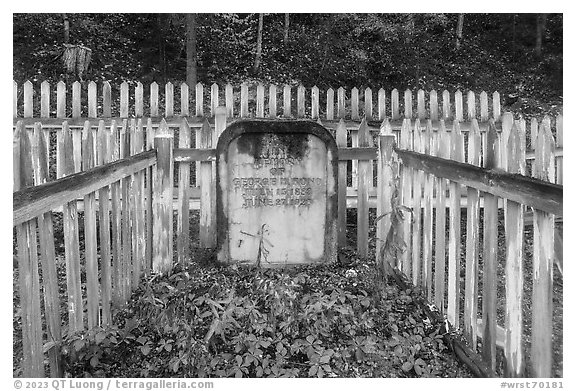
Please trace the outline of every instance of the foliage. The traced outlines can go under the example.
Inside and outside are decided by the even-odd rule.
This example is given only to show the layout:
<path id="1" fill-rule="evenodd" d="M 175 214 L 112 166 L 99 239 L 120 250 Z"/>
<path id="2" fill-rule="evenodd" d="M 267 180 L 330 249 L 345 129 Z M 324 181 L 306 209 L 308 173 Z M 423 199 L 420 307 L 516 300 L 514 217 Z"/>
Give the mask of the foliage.
<path id="1" fill-rule="evenodd" d="M 438 333 L 439 325 L 432 324 L 413 302 L 414 292 L 401 292 L 395 285 L 377 284 L 371 271 L 374 265 L 357 260 L 349 264 L 329 267 L 300 267 L 288 270 L 188 265 L 179 265 L 170 276 L 156 276 L 141 286 L 127 307 L 115 317 L 118 327 L 91 330 L 68 337 L 65 341 L 66 372 L 69 376 L 188 377 L 339 377 L 354 376 L 415 377 L 468 375 L 452 358 Z"/>
<path id="2" fill-rule="evenodd" d="M 455 47 L 456 14 L 290 14 L 289 40 L 284 44 L 284 14 L 265 14 L 261 65 L 259 74 L 252 74 L 257 28 L 257 14 L 229 14 L 199 14 L 197 18 L 198 79 L 205 83 L 235 83 L 249 79 L 267 82 L 316 85 L 322 88 L 343 86 L 347 88 L 365 86 L 391 88 L 457 89 L 493 92 L 498 91 L 504 96 L 512 95 L 514 99 L 503 102 L 505 106 L 525 114 L 555 112 L 562 103 L 562 72 L 563 18 L 561 14 L 547 15 L 543 54 L 540 58 L 534 53 L 536 22 L 536 14 L 466 14 L 462 46 L 458 51 Z M 93 49 L 93 62 L 91 72 L 87 77 L 93 80 L 159 82 L 186 80 L 185 14 L 69 14 L 71 43 L 85 45 Z M 13 18 L 14 80 L 53 81 L 67 78 L 58 59 L 63 47 L 63 24 L 61 14 L 15 14 Z"/>

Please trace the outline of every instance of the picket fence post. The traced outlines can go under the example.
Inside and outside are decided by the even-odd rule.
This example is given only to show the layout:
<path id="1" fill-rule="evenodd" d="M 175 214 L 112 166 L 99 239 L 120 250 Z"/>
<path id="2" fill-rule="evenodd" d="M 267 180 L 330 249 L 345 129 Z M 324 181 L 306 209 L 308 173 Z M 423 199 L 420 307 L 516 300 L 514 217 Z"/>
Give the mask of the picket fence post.
<path id="1" fill-rule="evenodd" d="M 168 272 L 172 269 L 173 251 L 173 215 L 172 210 L 173 188 L 173 148 L 174 138 L 168 131 L 168 127 L 165 120 L 162 120 L 159 133 L 155 136 L 154 143 L 157 153 L 157 163 L 156 174 L 153 184 L 153 271 L 163 273 Z"/>

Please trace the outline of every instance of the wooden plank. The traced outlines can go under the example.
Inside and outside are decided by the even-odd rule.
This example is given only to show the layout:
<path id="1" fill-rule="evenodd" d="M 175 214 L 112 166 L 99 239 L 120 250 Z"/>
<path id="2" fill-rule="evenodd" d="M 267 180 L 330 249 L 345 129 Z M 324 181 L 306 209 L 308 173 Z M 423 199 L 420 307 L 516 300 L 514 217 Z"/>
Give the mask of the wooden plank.
<path id="1" fill-rule="evenodd" d="M 378 92 L 378 119 L 382 121 L 386 118 L 386 94 L 384 89 L 380 88 Z"/>
<path id="2" fill-rule="evenodd" d="M 204 105 L 203 98 L 204 100 L 203 93 L 203 86 L 201 83 L 197 83 L 195 87 L 195 115 L 198 117 L 202 117 L 204 116 L 204 112 L 203 105 Z"/>
<path id="3" fill-rule="evenodd" d="M 133 290 L 137 289 L 144 268 L 146 239 L 145 234 L 145 222 L 144 209 L 145 211 L 144 198 L 145 193 L 144 184 L 144 171 L 142 170 L 132 175 L 132 185 L 131 198 L 133 214 L 131 214 L 132 218 L 133 243 L 132 286 Z M 131 155 L 142 153 L 144 150 L 144 132 L 141 118 L 137 120 L 135 130 L 132 134 L 133 138 L 131 141 Z"/>
<path id="4" fill-rule="evenodd" d="M 426 174 L 424 179 L 423 220 L 423 275 L 422 277 L 427 295 L 427 300 L 431 303 L 433 296 L 433 267 L 432 259 L 433 241 L 433 206 L 434 178 L 431 174 Z M 435 155 L 434 135 L 430 118 L 426 124 L 424 136 L 424 152 L 429 155 Z M 424 104 L 422 97 L 422 105 Z M 420 101 L 420 92 L 419 99 Z"/>
<path id="5" fill-rule="evenodd" d="M 347 178 L 347 162 L 341 159 L 338 163 L 338 239 L 339 248 L 345 248 L 347 244 L 346 235 L 347 230 L 346 215 L 346 200 Z M 347 146 L 347 131 L 345 123 L 342 118 L 336 130 L 336 142 L 338 147 L 342 148 Z"/>
<path id="6" fill-rule="evenodd" d="M 81 171 L 82 161 L 82 132 L 80 128 L 75 128 L 71 129 L 72 134 L 73 152 L 74 172 L 78 172 Z"/>
<path id="7" fill-rule="evenodd" d="M 143 85 L 141 82 L 137 82 L 135 88 L 134 100 L 135 104 L 134 103 L 135 111 L 135 116 L 139 118 L 143 116 L 144 114 L 144 90 Z"/>
<path id="8" fill-rule="evenodd" d="M 368 86 L 365 90 L 364 95 L 364 115 L 367 121 L 371 121 L 373 118 L 372 91 Z"/>
<path id="9" fill-rule="evenodd" d="M 480 95 L 480 120 L 483 122 L 488 121 L 489 117 L 488 108 L 488 98 L 486 92 L 482 91 Z M 487 137 L 487 132 L 481 132 L 481 160 L 480 164 L 484 165 L 483 164 L 484 157 L 486 156 L 487 140 L 486 135 Z"/>
<path id="10" fill-rule="evenodd" d="M 313 86 L 311 90 L 311 118 L 314 119 L 319 119 L 319 109 L 320 105 L 319 98 L 319 89 L 317 86 Z"/>
<path id="11" fill-rule="evenodd" d="M 165 85 L 165 94 L 164 98 L 165 102 L 165 117 L 169 117 L 174 115 L 174 86 L 171 82 L 167 82 Z"/>
<path id="12" fill-rule="evenodd" d="M 532 371 L 532 376 L 539 377 L 552 377 L 552 341 L 553 331 L 552 327 L 553 305 L 553 275 L 552 271 L 554 252 L 554 215 L 534 209 L 534 243 L 533 266 L 532 319 L 531 351 Z M 543 122 L 540 127 L 536 143 L 536 157 L 533 176 L 544 181 L 554 182 L 554 160 L 551 153 L 554 147 L 554 140 L 549 127 Z"/>
<path id="13" fill-rule="evenodd" d="M 152 268 L 152 249 L 153 227 L 153 208 L 152 204 L 153 188 L 152 182 L 155 175 L 155 165 L 148 167 L 146 174 L 146 203 L 145 207 L 146 211 L 146 248 L 144 270 L 145 275 L 148 276 Z M 146 150 L 149 151 L 154 149 L 154 139 L 155 133 L 150 119 L 148 119 L 146 130 Z"/>
<path id="14" fill-rule="evenodd" d="M 303 85 L 299 85 L 297 89 L 297 117 L 302 119 L 305 115 L 305 88 Z"/>
<path id="15" fill-rule="evenodd" d="M 275 85 L 271 84 L 269 87 L 269 117 L 272 118 L 276 118 L 277 114 L 277 90 Z"/>
<path id="16" fill-rule="evenodd" d="M 118 309 L 122 304 L 122 294 L 121 271 L 122 260 L 121 209 L 121 197 L 120 180 L 125 176 L 123 175 L 110 182 L 111 202 L 111 219 L 112 249 L 113 261 L 112 268 L 113 272 L 112 276 L 112 302 Z M 110 152 L 107 154 L 110 155 L 112 161 L 117 161 L 120 157 L 118 133 L 118 129 L 114 120 L 110 129 Z"/>
<path id="17" fill-rule="evenodd" d="M 109 82 L 104 80 L 102 89 L 103 97 L 103 116 L 106 117 L 110 117 L 112 116 L 111 111 L 111 86 Z"/>
<path id="18" fill-rule="evenodd" d="M 41 83 L 41 89 L 40 112 L 40 116 L 43 117 L 50 117 L 50 83 L 46 80 Z"/>
<path id="19" fill-rule="evenodd" d="M 291 87 L 288 85 L 284 85 L 283 92 L 283 116 L 286 118 L 291 118 Z"/>
<path id="20" fill-rule="evenodd" d="M 425 119 L 426 115 L 425 100 L 425 95 L 424 90 L 420 89 L 419 89 L 417 93 L 417 115 L 421 120 Z"/>
<path id="21" fill-rule="evenodd" d="M 215 110 L 219 105 L 219 88 L 217 84 L 213 83 L 211 87 L 211 91 L 210 110 L 210 115 L 212 118 L 215 114 Z"/>
<path id="22" fill-rule="evenodd" d="M 538 134 L 538 121 L 535 117 L 531 119 L 530 128 L 530 149 L 535 151 L 536 147 L 536 142 Z"/>
<path id="23" fill-rule="evenodd" d="M 217 108 L 216 111 L 214 129 L 213 136 L 214 134 L 213 143 L 212 145 L 217 145 L 220 136 L 226 128 L 227 126 L 227 121 L 224 108 Z"/>
<path id="24" fill-rule="evenodd" d="M 412 118 L 413 112 L 413 110 L 412 93 L 410 89 L 406 89 L 404 93 L 404 118 Z"/>
<path id="25" fill-rule="evenodd" d="M 240 117 L 242 118 L 246 118 L 249 116 L 248 105 L 249 95 L 248 86 L 244 81 L 241 85 L 241 91 L 240 100 L 241 98 L 240 107 Z"/>
<path id="26" fill-rule="evenodd" d="M 73 172 L 73 168 L 64 172 L 65 178 L 33 188 L 20 191 L 13 193 L 13 225 L 19 224 L 55 208 L 64 203 L 72 202 L 90 192 L 95 191 L 133 173 L 148 167 L 155 162 L 154 152 L 146 152 L 125 160 L 119 161 L 112 164 L 96 168 L 92 170 L 71 175 L 66 175 L 66 172 Z"/>
<path id="27" fill-rule="evenodd" d="M 345 90 L 343 87 L 339 87 L 337 91 L 337 117 L 340 118 L 345 118 L 346 114 L 345 109 Z"/>
<path id="28" fill-rule="evenodd" d="M 184 82 L 180 84 L 180 115 L 184 117 L 188 117 L 190 115 L 189 102 L 189 86 Z"/>
<path id="29" fill-rule="evenodd" d="M 392 119 L 395 120 L 400 119 L 399 106 L 399 93 L 397 89 L 393 89 L 391 93 L 391 105 Z"/>
<path id="30" fill-rule="evenodd" d="M 97 237 L 96 224 L 96 202 L 95 193 L 91 192 L 84 196 L 84 231 L 85 251 L 86 273 L 86 291 L 87 311 L 88 329 L 91 329 L 99 324 L 99 293 L 98 270 Z M 94 167 L 95 159 L 93 152 L 93 137 L 89 125 L 89 121 L 85 121 L 88 123 L 85 128 L 86 137 L 83 144 L 84 153 L 83 158 L 83 170 L 85 171 Z"/>
<path id="31" fill-rule="evenodd" d="M 174 162 L 185 162 L 187 163 L 199 161 L 216 161 L 216 150 L 214 149 L 204 150 L 206 149 L 186 148 L 187 149 L 176 148 L 174 151 Z"/>
<path id="32" fill-rule="evenodd" d="M 563 149 L 563 115 L 561 114 L 556 117 L 556 149 Z M 556 158 L 556 173 L 555 178 L 557 184 L 562 185 L 563 183 L 563 157 L 561 156 Z"/>
<path id="33" fill-rule="evenodd" d="M 459 121 L 460 122 L 464 121 L 463 112 L 463 101 L 462 92 L 459 90 L 457 90 L 454 95 L 455 120 Z"/>
<path id="34" fill-rule="evenodd" d="M 338 160 L 342 161 L 343 160 L 376 160 L 378 157 L 378 151 L 376 147 L 338 147 Z"/>
<path id="35" fill-rule="evenodd" d="M 110 234 L 110 191 L 108 186 L 104 186 L 99 191 L 98 198 L 99 206 L 98 210 L 100 247 L 101 281 L 101 297 L 102 313 L 101 324 L 104 326 L 110 326 L 112 322 L 112 316 L 110 307 L 112 295 L 111 255 L 110 248 L 111 239 Z M 100 121 L 97 136 L 97 145 L 98 149 L 97 158 L 97 165 L 101 166 L 108 163 L 112 160 L 112 152 L 110 146 L 110 141 L 111 134 L 105 128 L 104 121 Z"/>
<path id="36" fill-rule="evenodd" d="M 66 118 L 66 87 L 64 82 L 62 81 L 61 81 L 57 83 L 57 112 L 56 114 L 57 118 Z"/>
<path id="37" fill-rule="evenodd" d="M 130 196 L 131 180 L 129 176 L 125 176 L 120 182 L 121 204 L 121 214 L 122 218 L 121 223 L 122 253 L 120 272 L 120 287 L 121 301 L 122 305 L 126 304 L 129 298 L 131 289 L 132 252 L 131 229 L 131 203 Z M 120 153 L 120 158 L 125 159 L 130 156 L 130 132 L 127 119 L 124 119 L 119 133 Z"/>
<path id="38" fill-rule="evenodd" d="M 74 118 L 78 118 L 82 116 L 81 109 L 81 86 L 80 82 L 76 81 L 72 84 L 72 117 Z"/>
<path id="39" fill-rule="evenodd" d="M 501 112 L 500 95 L 496 90 L 493 94 L 492 103 L 493 101 L 493 112 L 492 117 L 494 121 L 498 121 L 500 120 Z"/>
<path id="40" fill-rule="evenodd" d="M 262 83 L 258 83 L 257 87 L 256 96 L 256 117 L 263 118 L 264 118 L 264 87 Z"/>
<path id="41" fill-rule="evenodd" d="M 352 160 L 351 171 L 351 186 L 354 188 L 358 189 L 358 160 Z M 359 147 L 359 130 L 357 131 L 350 131 L 351 146 L 354 148 Z"/>
<path id="42" fill-rule="evenodd" d="M 447 120 L 452 118 L 450 95 L 448 91 L 444 89 L 442 96 L 442 112 L 444 120 Z"/>
<path id="43" fill-rule="evenodd" d="M 498 199 L 493 195 L 485 192 L 484 197 L 484 238 L 483 271 L 482 308 L 482 322 L 484 326 L 482 337 L 482 357 L 494 371 L 496 362 L 496 269 L 498 242 Z M 496 167 L 497 149 L 497 137 L 492 119 L 490 122 L 490 130 L 487 136 L 487 154 L 485 157 L 484 167 L 490 169 Z"/>
<path id="44" fill-rule="evenodd" d="M 460 242 L 461 238 L 460 225 L 461 216 L 460 203 L 460 186 L 455 182 L 450 182 L 449 186 L 450 198 L 449 230 L 448 259 L 448 289 L 447 318 L 454 328 L 459 329 L 460 325 L 460 250 L 461 246 Z M 451 146 L 451 159 L 454 161 L 463 161 L 464 152 L 463 149 L 463 137 L 460 131 L 458 122 L 454 122 L 450 138 Z"/>
<path id="45" fill-rule="evenodd" d="M 359 111 L 359 92 L 357 87 L 353 87 L 351 91 L 351 119 L 354 120 L 360 120 Z"/>
<path id="46" fill-rule="evenodd" d="M 21 143 L 20 139 L 21 135 L 25 130 L 21 121 L 19 121 L 16 126 L 13 133 L 13 192 L 19 191 L 21 187 L 20 168 L 20 148 L 21 150 L 20 143 Z"/>
<path id="47" fill-rule="evenodd" d="M 467 115 L 468 121 L 471 121 L 476 118 L 476 100 L 475 93 L 472 91 L 468 91 L 467 96 Z"/>
<path id="48" fill-rule="evenodd" d="M 66 267 L 68 302 L 68 316 L 69 332 L 74 332 L 84 330 L 83 319 L 83 308 L 81 288 L 80 267 L 79 236 L 76 196 L 71 202 L 59 196 L 58 200 L 60 204 L 65 203 L 63 210 L 63 220 L 64 240 Z M 63 127 L 63 147 L 62 151 L 63 155 L 63 175 L 68 176 L 74 173 L 73 150 L 72 137 L 65 121 Z M 53 186 L 60 181 L 45 184 L 45 187 Z M 50 209 L 44 209 L 33 215 L 37 215 L 43 213 Z M 14 202 L 15 216 L 18 203 Z M 38 190 L 41 186 L 33 188 Z"/>
<path id="49" fill-rule="evenodd" d="M 396 203 L 400 201 L 397 197 L 397 188 L 398 162 L 394 161 L 393 148 L 396 140 L 386 119 L 382 125 L 380 134 L 378 139 L 379 157 L 377 168 L 378 176 L 378 188 L 377 192 L 378 200 L 377 211 L 376 256 L 377 266 L 380 270 L 381 276 L 384 277 L 389 273 L 389 267 L 397 267 L 399 259 L 393 259 L 392 264 L 388 264 L 384 252 L 387 249 L 392 252 L 391 255 L 395 255 L 395 251 L 391 247 L 391 241 L 393 237 L 392 225 L 396 223 L 393 216 Z"/>
<path id="50" fill-rule="evenodd" d="M 95 82 L 91 81 L 88 85 L 88 117 L 92 118 L 96 118 L 97 116 L 97 86 Z"/>
<path id="51" fill-rule="evenodd" d="M 439 113 L 438 98 L 436 90 L 431 90 L 429 94 L 430 96 L 429 101 L 430 119 L 433 121 L 438 121 L 439 117 Z"/>
<path id="52" fill-rule="evenodd" d="M 129 114 L 129 84 L 125 81 L 120 84 L 120 118 L 128 118 Z M 152 92 L 151 88 L 151 108 L 153 104 Z M 156 102 L 156 111 L 157 109 L 157 100 Z"/>
<path id="53" fill-rule="evenodd" d="M 178 191 L 179 205 L 177 219 L 177 245 L 178 261 L 183 262 L 190 257 L 190 227 L 189 204 L 190 164 L 181 162 L 179 165 L 179 178 Z M 179 138 L 179 148 L 189 148 L 191 143 L 191 132 L 187 123 L 184 119 L 180 127 Z"/>
<path id="54" fill-rule="evenodd" d="M 22 363 L 23 377 L 44 377 L 42 345 L 42 328 L 40 306 L 40 293 L 36 228 L 36 220 L 30 220 L 16 227 L 18 250 L 18 264 L 22 333 L 22 341 L 23 359 Z M 15 169 L 19 170 L 20 183 L 17 184 L 17 188 L 26 188 L 34 185 L 32 161 L 32 147 L 28 132 L 20 128 L 21 133 L 17 137 L 20 143 L 19 161 Z"/>
<path id="55" fill-rule="evenodd" d="M 213 248 L 215 245 L 215 211 L 213 199 L 215 192 L 215 184 L 212 178 L 212 162 L 200 162 L 200 172 L 199 183 L 201 190 L 201 194 L 200 229 L 200 246 L 204 248 Z M 213 139 L 209 125 L 206 121 L 202 129 L 199 148 L 211 148 L 213 143 Z"/>
<path id="56" fill-rule="evenodd" d="M 511 175 L 496 169 L 488 170 L 435 157 L 424 156 L 408 151 L 396 150 L 405 165 L 431 173 L 438 176 L 500 197 L 509 199 L 559 216 L 563 215 L 562 203 L 563 197 L 562 186 L 516 175 Z"/>
<path id="57" fill-rule="evenodd" d="M 62 340 L 61 329 L 61 321 L 59 299 L 59 290 L 57 277 L 53 227 L 52 220 L 52 213 L 48 212 L 38 217 L 38 225 L 42 273 L 42 278 L 44 297 L 44 310 L 46 321 L 46 331 L 47 341 L 56 343 L 53 347 L 48 350 L 48 357 L 51 377 L 63 377 L 63 371 L 58 344 Z M 33 153 L 34 185 L 39 185 L 47 182 L 47 163 L 48 157 L 44 135 L 40 123 L 37 123 L 34 130 Z"/>
<path id="58" fill-rule="evenodd" d="M 524 373 L 524 354 L 522 344 L 522 328 L 523 322 L 522 309 L 524 284 L 523 261 L 523 243 L 524 223 L 522 206 L 516 202 L 508 201 L 506 215 L 506 265 L 505 269 L 506 289 L 505 324 L 506 334 L 504 352 L 506 360 L 506 377 L 522 377 Z M 521 164 L 522 154 L 519 127 L 514 124 L 508 143 L 508 172 L 522 174 Z"/>
<path id="59" fill-rule="evenodd" d="M 16 82 L 14 80 L 13 83 L 13 118 L 17 118 L 18 116 L 18 86 Z"/>
<path id="60" fill-rule="evenodd" d="M 225 105 L 228 117 L 231 118 L 234 116 L 234 98 L 233 87 L 231 84 L 227 83 L 225 87 Z"/>
<path id="61" fill-rule="evenodd" d="M 422 238 L 421 211 L 422 189 L 424 178 L 424 173 L 420 170 L 418 171 L 414 171 L 412 176 L 413 182 L 413 196 L 412 245 L 412 281 L 415 286 L 419 286 L 421 283 L 422 270 L 421 253 L 422 246 L 421 245 Z M 420 120 L 416 119 L 413 131 L 413 139 L 414 151 L 420 153 L 424 153 L 422 134 L 420 126 Z"/>
<path id="62" fill-rule="evenodd" d="M 516 126 L 517 124 L 519 134 L 520 162 L 519 160 L 520 168 L 520 175 L 526 175 L 526 152 L 527 148 L 526 129 L 526 121 L 522 118 L 518 119 L 520 120 L 515 121 Z"/>
<path id="63" fill-rule="evenodd" d="M 361 257 L 367 257 L 369 245 L 369 218 L 368 195 L 368 183 L 369 169 L 372 161 L 362 160 L 358 162 L 358 179 L 357 232 L 357 243 L 358 255 Z M 368 132 L 365 120 L 363 120 L 358 131 L 358 145 L 361 147 L 372 147 L 372 139 Z"/>
<path id="64" fill-rule="evenodd" d="M 24 117 L 28 117 L 29 118 L 33 117 L 33 93 L 34 95 L 33 86 L 32 84 L 29 80 L 24 83 L 23 88 L 23 93 L 24 97 L 23 101 L 24 107 Z"/>
<path id="65" fill-rule="evenodd" d="M 489 119 L 488 98 L 487 93 L 483 90 L 480 94 L 480 117 L 481 121 L 485 121 Z"/>
<path id="66" fill-rule="evenodd" d="M 446 197 L 447 181 L 443 178 L 436 178 L 437 186 L 436 211 L 435 254 L 435 277 L 434 302 L 441 313 L 445 313 L 446 309 L 445 302 L 445 296 L 446 286 L 445 288 L 446 249 L 445 245 L 446 239 Z M 441 125 L 438 134 L 438 141 L 436 147 L 437 151 L 436 156 L 446 159 L 450 159 L 450 145 L 449 136 L 446 131 L 444 121 L 441 121 Z"/>
<path id="67" fill-rule="evenodd" d="M 405 213 L 404 216 L 403 233 L 403 237 L 406 247 L 406 251 L 401 256 L 402 271 L 406 276 L 410 278 L 412 269 L 411 264 L 412 254 L 411 237 L 411 232 L 413 213 Z M 412 178 L 413 170 L 409 166 L 402 164 L 401 169 L 401 193 L 402 205 L 408 208 L 412 208 L 413 203 L 412 192 Z M 404 120 L 400 136 L 400 145 L 403 150 L 412 150 L 412 134 L 409 120 Z"/>
<path id="68" fill-rule="evenodd" d="M 20 288 L 20 297 L 22 332 L 23 357 L 22 368 L 24 377 L 44 377 L 42 346 L 42 335 L 39 293 L 38 268 L 38 260 L 36 238 L 36 221 L 30 221 L 17 226 L 18 254 L 18 264 Z"/>
<path id="69" fill-rule="evenodd" d="M 500 141 L 502 146 L 508 146 L 508 138 L 511 131 L 514 120 L 512 113 L 506 112 L 502 117 L 502 126 L 501 139 Z M 497 167 L 506 170 L 508 161 L 508 152 L 507 148 L 503 147 L 500 150 L 500 155 L 498 156 L 498 160 Z"/>
<path id="70" fill-rule="evenodd" d="M 153 185 L 154 189 L 153 206 L 154 211 L 153 232 L 153 271 L 160 273 L 167 273 L 172 269 L 173 261 L 173 247 L 172 243 L 173 233 L 173 226 L 172 222 L 173 218 L 172 206 L 173 190 L 173 160 L 172 156 L 173 144 L 173 136 L 168 133 L 167 125 L 164 121 L 161 125 L 161 129 L 155 138 L 155 146 L 157 153 L 157 163 L 156 176 Z"/>
<path id="71" fill-rule="evenodd" d="M 159 87 L 157 83 L 156 82 L 152 82 L 150 86 L 150 116 L 158 116 L 159 114 Z"/>
<path id="72" fill-rule="evenodd" d="M 326 106 L 326 120 L 334 120 L 334 90 L 330 87 L 327 91 Z"/>
<path id="73" fill-rule="evenodd" d="M 479 232 L 480 218 L 479 214 L 480 208 L 480 195 L 478 190 L 469 187 L 467 190 L 467 197 L 468 203 L 467 207 L 466 246 L 465 292 L 464 297 L 464 336 L 471 346 L 475 349 L 477 345 L 477 336 L 476 331 L 478 306 L 477 302 L 478 294 L 478 277 L 479 245 L 480 241 Z M 481 140 L 477 120 L 471 116 L 474 130 L 469 134 L 468 141 L 468 163 L 476 166 L 480 166 L 480 158 Z"/>

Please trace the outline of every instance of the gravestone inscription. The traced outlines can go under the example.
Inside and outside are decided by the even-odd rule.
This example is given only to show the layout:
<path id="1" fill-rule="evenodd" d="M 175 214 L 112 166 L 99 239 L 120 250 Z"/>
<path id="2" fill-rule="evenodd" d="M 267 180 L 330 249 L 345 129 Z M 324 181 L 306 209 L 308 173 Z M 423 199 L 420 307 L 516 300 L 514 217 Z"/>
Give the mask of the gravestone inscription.
<path id="1" fill-rule="evenodd" d="M 336 260 L 337 239 L 337 147 L 331 134 L 322 126 L 311 121 L 295 120 L 245 120 L 236 122 L 227 128 L 220 136 L 217 147 L 217 192 L 218 260 L 227 263 L 246 263 L 264 267 L 327 262 Z"/>

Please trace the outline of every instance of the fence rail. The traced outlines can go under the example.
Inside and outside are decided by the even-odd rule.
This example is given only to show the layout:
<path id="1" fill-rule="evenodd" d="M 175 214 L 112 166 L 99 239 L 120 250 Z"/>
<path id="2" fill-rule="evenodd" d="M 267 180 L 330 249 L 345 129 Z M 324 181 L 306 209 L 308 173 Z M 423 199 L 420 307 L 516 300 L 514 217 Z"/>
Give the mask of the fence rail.
<path id="1" fill-rule="evenodd" d="M 561 229 L 555 228 L 555 216 L 562 216 L 563 197 L 562 186 L 554 183 L 556 173 L 561 172 L 561 164 L 554 155 L 555 142 L 548 123 L 545 119 L 537 129 L 535 161 L 530 171 L 532 178 L 526 177 L 525 138 L 522 121 L 514 121 L 509 133 L 497 133 L 493 121 L 486 136 L 483 140 L 475 123 L 466 140 L 456 124 L 449 135 L 441 126 L 440 132 L 429 132 L 431 127 L 421 127 L 418 120 L 413 129 L 407 120 L 394 154 L 380 152 L 381 167 L 393 167 L 383 179 L 389 185 L 397 182 L 398 200 L 413 211 L 402 221 L 390 222 L 398 205 L 393 198 L 379 198 L 388 214 L 382 219 L 391 227 L 383 232 L 404 238 L 406 250 L 391 260 L 390 266 L 398 269 L 425 292 L 429 302 L 436 305 L 454 328 L 462 330 L 467 341 L 474 351 L 478 348 L 478 340 L 482 341 L 481 354 L 492 374 L 496 369 L 496 346 L 504 350 L 506 376 L 513 377 L 527 376 L 552 377 L 552 338 L 559 338 L 557 329 L 553 330 L 553 265 L 560 260 L 559 268 L 561 273 L 561 254 L 555 254 L 555 239 L 561 239 Z M 533 254 L 528 264 L 532 263 L 531 281 L 525 282 L 526 268 L 524 219 L 529 208 L 534 213 Z M 531 325 L 529 336 L 524 331 L 523 305 L 528 284 L 531 288 Z M 467 193 L 465 232 L 461 227 L 461 207 L 458 200 L 463 191 Z M 504 254 L 500 254 L 498 241 L 499 223 L 504 225 Z M 505 284 L 505 297 L 497 297 L 497 286 Z M 526 339 L 531 343 L 530 361 L 526 359 Z M 464 144 L 469 148 L 465 164 L 463 151 Z M 498 310 L 504 312 L 504 322 L 498 320 Z M 460 287 L 460 277 L 464 275 L 463 292 Z M 444 203 L 444 197 L 449 197 L 453 202 Z M 500 209 L 498 198 L 504 198 Z M 437 204 L 431 197 L 435 192 Z M 381 260 L 385 254 L 377 253 Z M 457 184 L 466 186 L 464 191 Z M 483 305 L 477 305 L 480 297 Z M 480 208 L 480 197 L 484 202 Z"/>

